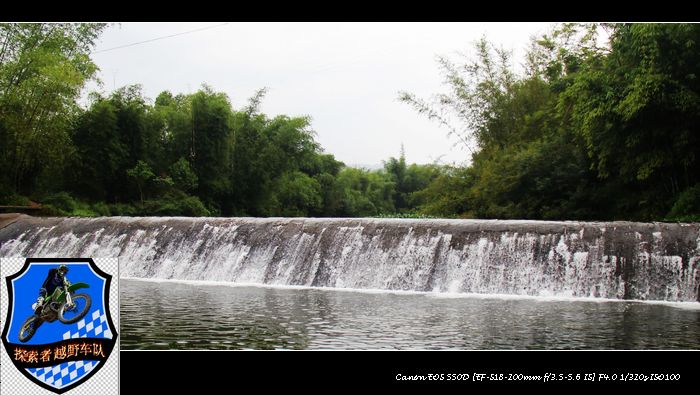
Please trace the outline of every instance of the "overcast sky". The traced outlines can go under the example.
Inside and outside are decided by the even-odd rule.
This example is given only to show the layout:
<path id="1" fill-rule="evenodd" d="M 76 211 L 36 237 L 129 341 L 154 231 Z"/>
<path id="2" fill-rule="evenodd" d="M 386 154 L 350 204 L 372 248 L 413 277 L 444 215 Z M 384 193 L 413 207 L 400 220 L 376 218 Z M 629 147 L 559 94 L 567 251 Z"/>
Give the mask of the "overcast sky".
<path id="1" fill-rule="evenodd" d="M 453 145 L 457 142 L 448 136 L 446 130 L 417 113 L 408 105 L 397 100 L 398 92 L 404 90 L 425 98 L 444 90 L 436 59 L 439 54 L 457 59 L 457 52 L 470 52 L 474 42 L 483 36 L 507 49 L 513 49 L 517 65 L 522 63 L 522 56 L 531 36 L 546 32 L 552 24 L 546 23 L 227 23 L 124 23 L 109 27 L 100 38 L 92 58 L 101 69 L 99 76 L 103 82 L 102 88 L 90 87 L 107 93 L 126 84 L 140 83 L 146 96 L 153 99 L 163 90 L 170 90 L 173 94 L 194 92 L 204 83 L 227 94 L 235 108 L 240 108 L 259 88 L 269 88 L 260 110 L 270 116 L 284 114 L 292 116 L 307 115 L 312 118 L 312 126 L 324 150 L 349 165 L 379 165 L 391 156 L 398 157 L 402 142 L 409 163 L 462 163 L 468 159 L 467 151 Z M 117 49 L 111 48 L 209 27 L 208 29 Z"/>

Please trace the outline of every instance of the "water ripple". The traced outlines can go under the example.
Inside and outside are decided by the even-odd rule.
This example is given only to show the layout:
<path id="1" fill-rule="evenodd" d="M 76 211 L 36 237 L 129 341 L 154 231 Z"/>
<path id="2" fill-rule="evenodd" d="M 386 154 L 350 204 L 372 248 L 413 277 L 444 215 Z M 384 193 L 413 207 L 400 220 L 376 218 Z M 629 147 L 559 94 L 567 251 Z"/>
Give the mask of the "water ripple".
<path id="1" fill-rule="evenodd" d="M 207 286 L 121 280 L 121 348 L 126 349 L 476 349 L 700 349 L 700 311 L 669 306 L 629 302 L 550 301 L 469 298 L 438 298 L 417 294 L 391 294 L 331 291 L 315 289 L 286 289 L 251 287 Z"/>

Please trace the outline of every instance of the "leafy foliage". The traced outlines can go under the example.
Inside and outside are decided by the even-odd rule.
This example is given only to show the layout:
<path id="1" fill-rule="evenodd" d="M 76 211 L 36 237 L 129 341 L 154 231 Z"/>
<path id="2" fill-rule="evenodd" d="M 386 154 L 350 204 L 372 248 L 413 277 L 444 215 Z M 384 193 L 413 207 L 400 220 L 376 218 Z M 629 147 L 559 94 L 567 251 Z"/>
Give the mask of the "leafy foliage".
<path id="1" fill-rule="evenodd" d="M 123 87 L 106 96 L 92 93 L 87 108 L 78 107 L 77 99 L 86 82 L 94 77 L 97 68 L 88 55 L 105 24 L 0 24 L 0 203 L 42 202 L 45 215 L 330 216 L 367 216 L 561 219 L 700 220 L 700 78 L 700 24 L 563 24 L 531 42 L 522 73 L 512 65 L 510 52 L 479 39 L 471 56 L 456 60 L 438 59 L 447 90 L 426 101 L 403 91 L 400 98 L 444 126 L 470 153 L 469 166 L 409 165 L 402 148 L 399 157 L 390 157 L 378 171 L 348 167 L 320 148 L 309 117 L 269 116 L 259 112 L 266 90 L 257 91 L 244 108 L 233 108 L 227 95 L 205 85 L 193 94 L 160 93 L 153 101 L 145 97 L 139 84 Z M 607 34 L 607 45 L 600 38 L 601 32 Z"/>
<path id="2" fill-rule="evenodd" d="M 26 194 L 36 187 L 60 188 L 61 174 L 73 149 L 69 132 L 71 120 L 78 109 L 75 103 L 84 84 L 93 77 L 97 68 L 88 55 L 98 35 L 104 28 L 105 24 L 79 24 L 57 23 L 45 24 L 29 23 L 25 24 L 1 23 L 0 28 L 0 142 L 0 166 L 3 170 L 0 174 L 1 191 Z"/>
<path id="3" fill-rule="evenodd" d="M 639 24 L 587 25 L 565 24 L 534 40 L 529 51 L 527 69 L 521 76 L 514 72 L 507 53 L 481 40 L 475 45 L 475 57 L 459 65 L 444 59 L 440 62 L 449 90 L 429 103 L 404 92 L 400 97 L 423 113 L 444 123 L 473 151 L 471 167 L 448 171 L 419 193 L 423 211 L 432 214 L 495 218 L 572 219 L 617 219 L 650 220 L 668 217 L 689 219 L 696 215 L 694 185 L 698 184 L 700 165 L 696 154 L 699 149 L 700 84 L 696 77 L 700 67 L 697 45 L 700 39 L 700 26 L 689 24 Z M 600 45 L 598 34 L 603 31 L 609 33 L 609 45 Z"/>

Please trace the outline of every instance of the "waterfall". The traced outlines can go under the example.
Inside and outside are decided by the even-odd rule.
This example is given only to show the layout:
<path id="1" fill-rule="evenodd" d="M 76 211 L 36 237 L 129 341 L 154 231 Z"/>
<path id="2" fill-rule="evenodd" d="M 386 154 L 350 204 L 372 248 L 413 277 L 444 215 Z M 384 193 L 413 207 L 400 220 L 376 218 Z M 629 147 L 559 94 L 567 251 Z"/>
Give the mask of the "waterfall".
<path id="1" fill-rule="evenodd" d="M 578 222 L 418 219 L 214 218 L 153 217 L 38 218 L 23 215 L 4 221 L 0 217 L 0 257 L 119 257 L 121 277 L 218 281 L 284 285 L 439 292 L 561 296 L 674 301 L 700 301 L 700 224 L 609 222 Z"/>

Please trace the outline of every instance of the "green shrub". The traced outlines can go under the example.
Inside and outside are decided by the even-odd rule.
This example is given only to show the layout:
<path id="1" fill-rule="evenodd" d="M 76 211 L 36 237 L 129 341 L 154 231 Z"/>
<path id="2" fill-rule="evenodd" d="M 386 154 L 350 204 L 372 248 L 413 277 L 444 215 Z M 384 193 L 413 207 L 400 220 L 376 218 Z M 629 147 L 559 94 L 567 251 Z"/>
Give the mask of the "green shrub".
<path id="1" fill-rule="evenodd" d="M 0 204 L 4 205 L 17 206 L 29 206 L 31 202 L 27 197 L 15 194 L 9 194 L 0 198 Z"/>
<path id="2" fill-rule="evenodd" d="M 693 187 L 688 189 L 681 193 L 666 217 L 666 220 L 686 222 L 696 222 L 700 221 L 700 184 L 697 184 Z"/>
<path id="3" fill-rule="evenodd" d="M 50 204 L 43 204 L 41 209 L 38 214 L 40 216 L 66 216 L 69 214 L 68 213 Z"/>
<path id="4" fill-rule="evenodd" d="M 180 205 L 181 215 L 190 216 L 207 216 L 211 215 L 210 211 L 203 204 L 198 197 L 192 196 L 188 196 L 180 201 Z"/>
<path id="5" fill-rule="evenodd" d="M 68 215 L 72 216 L 81 217 L 95 217 L 99 216 L 99 214 L 89 209 L 85 208 L 78 208 L 74 210 Z"/>
<path id="6" fill-rule="evenodd" d="M 178 193 L 169 194 L 160 199 L 156 199 L 146 200 L 140 211 L 142 215 L 149 216 L 210 216 L 211 212 L 205 206 L 198 197 L 192 196 L 177 192 Z"/>
<path id="7" fill-rule="evenodd" d="M 139 212 L 133 205 L 120 203 L 116 203 L 109 206 L 110 214 L 116 216 L 135 216 L 139 215 Z"/>
<path id="8" fill-rule="evenodd" d="M 42 204 L 51 206 L 62 211 L 66 213 L 71 213 L 78 208 L 78 204 L 72 196 L 66 192 L 60 192 L 48 196 L 42 200 Z"/>
<path id="9" fill-rule="evenodd" d="M 100 216 L 108 216 L 112 215 L 111 212 L 110 208 L 106 203 L 102 202 L 98 202 L 96 203 L 95 203 L 91 206 L 91 210 L 98 214 Z"/>

